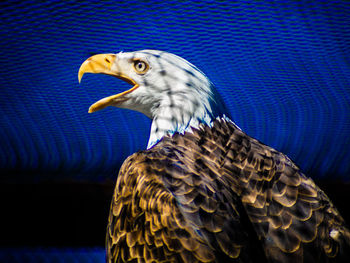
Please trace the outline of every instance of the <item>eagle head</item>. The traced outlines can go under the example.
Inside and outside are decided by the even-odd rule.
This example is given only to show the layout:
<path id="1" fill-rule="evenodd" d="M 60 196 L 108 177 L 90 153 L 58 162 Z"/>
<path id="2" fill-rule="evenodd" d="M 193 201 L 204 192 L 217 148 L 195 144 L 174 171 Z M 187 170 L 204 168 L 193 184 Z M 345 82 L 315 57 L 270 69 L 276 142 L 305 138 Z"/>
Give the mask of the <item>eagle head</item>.
<path id="1" fill-rule="evenodd" d="M 225 112 L 225 108 L 213 85 L 203 72 L 189 62 L 178 56 L 167 52 L 154 50 L 144 50 L 132 52 L 121 52 L 117 54 L 101 54 L 95 55 L 89 58 L 81 65 L 78 75 L 79 83 L 84 73 L 99 73 L 111 75 L 123 80 L 132 85 L 130 89 L 118 94 L 109 96 L 98 101 L 89 107 L 89 113 L 95 112 L 108 106 L 112 106 L 129 109 L 141 112 L 152 119 L 152 125 L 148 148 L 157 143 L 164 135 L 179 132 L 191 131 L 191 128 L 197 128 L 202 123 L 210 125 L 213 119 L 223 116 Z"/>

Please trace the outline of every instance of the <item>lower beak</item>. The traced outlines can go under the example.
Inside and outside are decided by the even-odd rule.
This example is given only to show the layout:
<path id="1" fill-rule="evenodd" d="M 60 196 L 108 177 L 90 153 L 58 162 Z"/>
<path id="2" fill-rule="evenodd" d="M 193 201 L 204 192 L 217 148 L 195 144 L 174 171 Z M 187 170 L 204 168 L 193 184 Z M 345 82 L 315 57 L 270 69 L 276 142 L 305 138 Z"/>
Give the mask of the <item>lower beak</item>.
<path id="1" fill-rule="evenodd" d="M 88 112 L 91 113 L 103 109 L 108 106 L 116 105 L 125 101 L 129 99 L 124 96 L 127 94 L 139 87 L 139 86 L 134 80 L 129 77 L 122 74 L 117 70 L 113 66 L 116 61 L 116 55 L 112 54 L 99 54 L 91 57 L 84 61 L 81 66 L 78 73 L 79 84 L 85 72 L 86 73 L 100 73 L 114 76 L 125 81 L 134 86 L 128 90 L 121 93 L 104 98 L 98 101 L 91 105 Z"/>

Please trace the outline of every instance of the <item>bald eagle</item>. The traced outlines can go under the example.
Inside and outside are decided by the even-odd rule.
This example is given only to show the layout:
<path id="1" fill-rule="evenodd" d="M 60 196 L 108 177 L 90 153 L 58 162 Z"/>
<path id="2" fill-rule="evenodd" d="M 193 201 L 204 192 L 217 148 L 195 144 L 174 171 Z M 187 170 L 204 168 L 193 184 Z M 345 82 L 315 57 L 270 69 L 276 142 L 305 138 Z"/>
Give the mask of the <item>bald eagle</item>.
<path id="1" fill-rule="evenodd" d="M 326 194 L 285 155 L 247 135 L 231 120 L 213 84 L 198 68 L 180 57 L 166 52 L 153 50 L 144 50 L 114 54 L 101 54 L 90 57 L 81 65 L 78 75 L 80 81 L 84 73 L 101 73 L 114 76 L 131 84 L 132 89 L 99 100 L 88 109 L 90 113 L 111 106 L 138 111 L 153 119 L 147 149 L 136 153 L 127 158 L 120 169 L 111 205 L 106 240 L 107 262 L 304 262 L 349 262 L 350 244 L 350 232 L 346 227 L 343 219 Z"/>

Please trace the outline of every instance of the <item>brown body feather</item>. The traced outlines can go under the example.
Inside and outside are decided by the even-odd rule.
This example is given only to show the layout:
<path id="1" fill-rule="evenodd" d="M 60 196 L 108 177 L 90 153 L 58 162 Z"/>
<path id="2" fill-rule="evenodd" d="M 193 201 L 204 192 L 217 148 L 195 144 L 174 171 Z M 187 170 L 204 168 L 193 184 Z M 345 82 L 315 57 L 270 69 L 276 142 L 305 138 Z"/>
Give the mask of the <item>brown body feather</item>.
<path id="1" fill-rule="evenodd" d="M 165 137 L 154 147 L 148 150 L 136 153 L 127 159 L 120 170 L 112 202 L 107 232 L 107 262 L 294 262 L 348 262 L 350 235 L 349 231 L 344 225 L 344 221 L 327 196 L 284 155 L 248 136 L 231 123 L 224 120 L 215 120 L 212 128 L 205 126 L 191 133 L 177 134 L 171 137 Z"/>

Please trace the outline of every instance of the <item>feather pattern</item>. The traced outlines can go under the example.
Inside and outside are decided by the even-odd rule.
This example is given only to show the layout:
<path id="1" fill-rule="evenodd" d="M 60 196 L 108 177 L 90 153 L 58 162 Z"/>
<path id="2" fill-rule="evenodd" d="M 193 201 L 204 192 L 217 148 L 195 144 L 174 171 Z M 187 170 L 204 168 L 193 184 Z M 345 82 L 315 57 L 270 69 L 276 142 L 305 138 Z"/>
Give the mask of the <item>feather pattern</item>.
<path id="1" fill-rule="evenodd" d="M 160 142 L 150 149 L 133 154 L 124 163 L 120 171 L 111 205 L 107 235 L 107 262 L 281 262 L 347 262 L 350 245 L 350 232 L 344 225 L 343 219 L 326 195 L 315 185 L 313 181 L 302 174 L 299 169 L 288 157 L 248 136 L 227 119 L 216 119 L 211 127 L 204 125 L 183 134 L 176 133 L 172 136 L 165 136 Z"/>
<path id="2" fill-rule="evenodd" d="M 101 99 L 89 108 L 90 113 L 109 106 L 138 110 L 152 119 L 148 150 L 135 153 L 124 162 L 118 177 L 109 218 L 107 240 L 107 262 L 339 262 L 349 262 L 350 234 L 341 216 L 328 198 L 288 157 L 248 136 L 223 114 L 226 112 L 210 80 L 196 67 L 178 56 L 165 52 L 152 50 L 134 52 L 94 55 L 83 63 L 78 72 L 79 79 L 86 73 L 102 73 L 116 76 L 134 85 L 130 90 Z"/>

